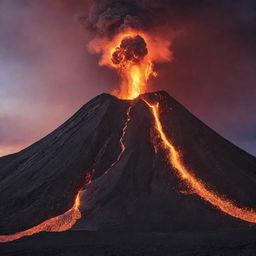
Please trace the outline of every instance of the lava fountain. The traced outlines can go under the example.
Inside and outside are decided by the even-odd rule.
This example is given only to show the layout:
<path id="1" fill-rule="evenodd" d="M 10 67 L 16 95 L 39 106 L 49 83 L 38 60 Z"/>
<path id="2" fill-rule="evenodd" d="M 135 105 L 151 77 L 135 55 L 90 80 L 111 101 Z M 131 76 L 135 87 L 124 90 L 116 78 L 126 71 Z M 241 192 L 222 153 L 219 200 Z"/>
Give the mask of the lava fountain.
<path id="1" fill-rule="evenodd" d="M 151 77 L 155 77 L 158 75 L 154 70 L 154 63 L 171 61 L 172 57 L 170 50 L 169 51 L 170 42 L 159 37 L 154 37 L 142 31 L 128 30 L 129 31 L 122 32 L 110 40 L 105 38 L 103 39 L 99 39 L 93 40 L 88 47 L 94 52 L 102 54 L 99 64 L 100 66 L 105 65 L 117 70 L 121 80 L 119 88 L 112 91 L 112 94 L 122 99 L 133 99 L 148 91 L 148 81 Z"/>
<path id="2" fill-rule="evenodd" d="M 147 92 L 148 80 L 152 77 L 157 76 L 154 67 L 154 62 L 165 62 L 171 60 L 171 53 L 169 49 L 170 42 L 163 40 L 154 38 L 143 32 L 130 30 L 119 34 L 111 40 L 103 39 L 94 40 L 90 45 L 92 50 L 102 54 L 99 64 L 108 66 L 118 71 L 121 81 L 120 88 L 111 92 L 119 98 L 132 100 L 136 98 L 141 94 Z M 236 218 L 252 223 L 256 223 L 256 211 L 253 209 L 244 208 L 236 206 L 232 201 L 214 191 L 209 189 L 207 185 L 195 177 L 189 169 L 184 164 L 180 152 L 177 151 L 165 133 L 160 119 L 159 106 L 158 102 L 152 104 L 142 97 L 142 100 L 147 104 L 152 114 L 155 123 L 154 127 L 161 139 L 163 148 L 166 150 L 169 164 L 176 170 L 179 177 L 187 184 L 190 189 L 203 199 L 224 213 Z M 0 235 L 0 243 L 11 241 L 27 236 L 44 231 L 51 232 L 58 232 L 68 230 L 81 218 L 80 205 L 80 200 L 81 194 L 86 193 L 86 189 L 81 189 L 77 194 L 72 208 L 60 215 L 47 220 L 36 226 L 24 231 L 9 235 Z M 120 160 L 125 149 L 124 140 L 129 121 L 131 120 L 130 112 L 133 105 L 136 101 L 131 101 L 131 104 L 126 113 L 126 120 L 124 124 L 120 141 L 121 151 L 116 159 L 105 173 L 106 174 Z M 92 182 L 92 178 L 90 174 L 86 179 L 85 184 L 86 185 Z"/>
<path id="3" fill-rule="evenodd" d="M 171 55 L 169 49 L 170 44 L 162 40 L 153 39 L 147 34 L 143 32 L 133 31 L 118 34 L 111 42 L 104 41 L 93 42 L 91 45 L 96 52 L 102 53 L 102 57 L 99 63 L 101 65 L 106 65 L 111 67 L 117 69 L 121 79 L 120 89 L 112 91 L 114 95 L 122 99 L 134 99 L 147 91 L 147 83 L 150 77 L 157 75 L 154 69 L 153 62 L 171 61 Z M 159 103 L 151 104 L 144 98 L 144 101 L 150 109 L 155 121 L 155 127 L 162 142 L 163 147 L 167 152 L 168 163 L 176 170 L 178 175 L 188 186 L 194 192 L 203 199 L 226 214 L 239 219 L 256 224 L 256 210 L 239 207 L 232 201 L 212 190 L 208 189 L 208 186 L 194 176 L 190 170 L 184 165 L 181 158 L 181 154 L 177 151 L 164 132 L 159 113 Z"/>
<path id="4" fill-rule="evenodd" d="M 153 66 L 152 62 L 148 59 L 146 57 L 148 53 L 147 45 L 143 37 L 139 35 L 133 36 L 127 36 L 123 38 L 119 46 L 114 49 L 111 59 L 113 63 L 117 68 L 122 78 L 121 91 L 120 96 L 117 92 L 117 96 L 126 98 L 131 99 L 135 98 L 145 91 L 146 83 L 150 76 L 156 76 L 156 74 L 153 70 Z"/>

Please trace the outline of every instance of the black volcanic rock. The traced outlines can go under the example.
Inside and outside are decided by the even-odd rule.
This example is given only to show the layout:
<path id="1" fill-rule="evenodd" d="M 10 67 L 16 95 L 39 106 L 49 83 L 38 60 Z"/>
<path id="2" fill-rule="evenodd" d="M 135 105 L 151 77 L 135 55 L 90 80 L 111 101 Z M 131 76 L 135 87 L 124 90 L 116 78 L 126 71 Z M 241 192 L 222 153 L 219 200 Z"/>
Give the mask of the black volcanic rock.
<path id="1" fill-rule="evenodd" d="M 84 255 L 97 256 L 152 256 L 234 256 L 255 256 L 256 246 L 255 230 L 238 230 L 238 232 L 212 232 L 214 233 L 190 232 L 186 233 L 180 232 L 167 233 L 151 232 L 126 232 L 76 231 L 71 231 L 52 233 L 40 233 L 33 236 L 21 239 L 13 242 L 0 245 L 0 249 L 1 255 L 12 256 L 33 256 L 37 255 L 54 256 L 58 255 L 65 256 L 80 256 Z"/>
<path id="2" fill-rule="evenodd" d="M 154 145 L 160 142 L 155 129 L 155 124 L 151 111 L 142 99 L 146 99 L 151 102 L 159 102 L 161 122 L 167 135 L 182 155 L 185 163 L 194 175 L 206 183 L 209 187 L 235 201 L 238 205 L 256 208 L 256 159 L 218 135 L 194 116 L 165 92 L 144 94 L 134 101 L 122 100 L 103 93 L 85 105 L 71 118 L 48 136 L 19 153 L 0 158 L 0 234 L 9 234 L 29 228 L 49 218 L 60 214 L 72 207 L 76 194 L 84 185 L 86 174 L 93 173 L 93 182 L 87 185 L 81 199 L 81 209 L 82 217 L 72 229 L 79 230 L 120 230 L 141 232 L 150 231 L 166 232 L 175 231 L 214 231 L 248 227 L 253 225 L 222 213 L 195 194 L 187 193 L 187 187 L 180 180 L 175 170 L 168 164 L 165 151 Z M 127 120 L 127 112 L 130 108 L 129 119 L 123 140 L 125 149 L 119 161 L 113 166 L 121 151 L 120 139 Z"/>
<path id="3" fill-rule="evenodd" d="M 72 207 L 75 195 L 84 183 L 86 173 L 90 172 L 97 164 L 97 171 L 96 175 L 100 176 L 102 173 L 118 155 L 120 149 L 119 140 L 122 130 L 122 125 L 125 120 L 128 103 L 117 99 L 109 95 L 102 94 L 91 101 L 81 108 L 77 113 L 61 126 L 49 135 L 26 149 L 16 154 L 0 158 L 0 233 L 11 233 L 23 230 L 38 224 L 49 218 L 62 213 Z M 104 148 L 112 148 L 111 151 L 104 151 Z M 95 161 L 100 157 L 101 162 Z"/>

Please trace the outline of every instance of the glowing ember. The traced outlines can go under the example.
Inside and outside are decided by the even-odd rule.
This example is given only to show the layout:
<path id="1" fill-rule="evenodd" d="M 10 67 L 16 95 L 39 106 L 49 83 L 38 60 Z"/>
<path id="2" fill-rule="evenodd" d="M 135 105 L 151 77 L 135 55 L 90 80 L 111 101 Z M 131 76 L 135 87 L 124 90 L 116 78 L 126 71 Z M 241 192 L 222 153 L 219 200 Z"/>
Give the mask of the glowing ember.
<path id="1" fill-rule="evenodd" d="M 112 94 L 122 99 L 133 99 L 137 97 L 141 94 L 147 92 L 147 81 L 152 77 L 157 75 L 153 68 L 154 67 L 153 62 L 165 62 L 171 60 L 171 53 L 169 50 L 170 42 L 160 38 L 153 38 L 144 32 L 139 31 L 129 30 L 119 34 L 110 41 L 106 39 L 101 39 L 95 40 L 90 43 L 90 49 L 95 52 L 103 54 L 99 63 L 101 65 L 106 65 L 117 70 L 121 79 L 121 84 L 119 89 L 113 91 Z"/>
<path id="2" fill-rule="evenodd" d="M 214 192 L 208 189 L 206 185 L 195 177 L 190 172 L 183 163 L 180 156 L 178 152 L 167 137 L 163 130 L 163 128 L 160 120 L 159 111 L 159 104 L 152 105 L 148 101 L 144 100 L 146 104 L 150 107 L 155 120 L 155 126 L 166 150 L 168 151 L 168 159 L 171 165 L 176 169 L 178 174 L 182 180 L 186 182 L 189 187 L 202 198 L 225 213 L 239 219 L 249 222 L 256 223 L 256 211 L 252 209 L 241 208 L 237 206 L 231 201 L 226 199 Z"/>

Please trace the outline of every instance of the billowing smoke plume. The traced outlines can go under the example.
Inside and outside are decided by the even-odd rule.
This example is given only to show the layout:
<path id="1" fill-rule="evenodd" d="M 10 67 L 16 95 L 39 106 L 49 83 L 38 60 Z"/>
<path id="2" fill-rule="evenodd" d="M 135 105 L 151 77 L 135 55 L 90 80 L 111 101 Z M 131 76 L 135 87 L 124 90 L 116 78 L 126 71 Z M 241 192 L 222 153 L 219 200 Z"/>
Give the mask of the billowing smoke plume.
<path id="1" fill-rule="evenodd" d="M 97 35 L 110 37 L 116 34 L 129 28 L 136 29 L 144 30 L 151 25 L 151 21 L 150 12 L 141 6 L 140 6 L 134 1 L 129 1 L 101 0 L 97 0 L 92 4 L 88 17 L 82 17 L 81 21 L 85 26 L 88 29 L 96 33 Z"/>
<path id="2" fill-rule="evenodd" d="M 106 69 L 98 68 L 96 64 L 97 57 L 87 53 L 85 46 L 91 38 L 87 29 L 83 30 L 76 22 L 77 16 L 84 14 L 83 23 L 95 36 L 115 34 L 127 27 L 139 28 L 139 30 L 154 30 L 153 39 L 156 31 L 166 38 L 172 36 L 174 29 L 183 31 L 172 41 L 175 60 L 171 64 L 155 65 L 159 75 L 157 79 L 151 81 L 151 88 L 166 90 L 212 127 L 240 146 L 256 155 L 255 137 L 256 125 L 255 107 L 256 81 L 255 77 L 256 63 L 256 9 L 255 0 L 204 0 L 124 0 L 119 6 L 125 7 L 127 11 L 122 11 L 122 15 L 116 11 L 115 20 L 111 15 L 120 1 L 92 0 L 45 0 L 41 1 L 29 0 L 0 0 L 0 110 L 0 155 L 4 153 L 6 148 L 12 152 L 30 144 L 48 133 L 62 122 L 86 101 L 103 91 L 110 91 L 117 85 L 116 77 Z M 153 47 L 157 52 L 159 47 Z M 48 122 L 44 121 L 46 115 Z"/>
<path id="3" fill-rule="evenodd" d="M 147 55 L 148 51 L 146 43 L 144 39 L 139 35 L 138 35 L 134 37 L 128 37 L 124 38 L 121 42 L 120 47 L 117 47 L 115 51 L 112 55 L 112 62 L 117 65 L 123 62 L 124 61 L 129 61 L 133 63 L 138 63 Z"/>
<path id="4" fill-rule="evenodd" d="M 174 0 L 94 0 L 89 10 L 88 14 L 80 19 L 81 23 L 89 30 L 98 36 L 105 37 L 111 37 L 128 29 L 137 29 L 141 31 L 153 30 L 156 27 L 166 27 L 165 32 L 166 33 L 170 34 L 170 30 L 176 29 L 177 24 L 179 23 L 177 19 L 181 16 L 189 16 L 195 7 L 196 4 L 200 10 L 204 5 L 201 0 L 178 0 L 180 1 Z"/>
<path id="5" fill-rule="evenodd" d="M 100 1 L 94 1 L 87 17 L 83 21 L 87 28 L 91 29 L 94 33 L 95 38 L 89 43 L 89 48 L 92 52 L 102 54 L 98 65 L 105 65 L 117 70 L 120 78 L 119 88 L 112 91 L 115 96 L 125 99 L 132 99 L 149 90 L 149 85 L 148 80 L 153 77 L 157 77 L 154 67 L 155 63 L 160 63 L 172 61 L 172 55 L 169 48 L 171 43 L 171 39 L 162 37 L 162 36 L 153 32 L 153 24 L 157 19 L 153 18 L 152 11 L 142 3 L 147 1 L 124 0 L 122 1 L 106 0 Z"/>
<path id="6" fill-rule="evenodd" d="M 88 14 L 80 19 L 81 22 L 87 30 L 91 31 L 93 39 L 89 44 L 89 48 L 91 52 L 101 54 L 100 65 L 109 65 L 107 66 L 119 65 L 123 60 L 127 60 L 134 64 L 138 63 L 147 55 L 153 63 L 168 62 L 172 60 L 172 54 L 170 50 L 171 42 L 175 33 L 169 21 L 167 26 L 162 17 L 171 18 L 166 14 L 167 10 L 166 6 L 169 6 L 169 1 L 165 0 L 156 1 L 154 0 L 94 0 L 88 12 Z M 106 49 L 111 48 L 111 63 L 105 59 L 109 58 L 109 53 Z M 123 35 L 130 38 L 117 38 L 117 35 Z M 118 41 L 116 45 L 111 44 L 115 41 Z"/>

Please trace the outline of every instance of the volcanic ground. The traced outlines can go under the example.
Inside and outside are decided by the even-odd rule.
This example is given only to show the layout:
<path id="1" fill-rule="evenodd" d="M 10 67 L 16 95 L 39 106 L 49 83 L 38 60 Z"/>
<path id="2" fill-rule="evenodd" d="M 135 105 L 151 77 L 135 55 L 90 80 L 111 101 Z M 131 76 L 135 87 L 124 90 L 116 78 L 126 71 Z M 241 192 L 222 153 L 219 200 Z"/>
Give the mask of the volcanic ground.
<path id="1" fill-rule="evenodd" d="M 229 215 L 205 200 L 181 178 L 177 170 L 168 160 L 167 153 L 156 128 L 156 121 L 147 102 L 159 104 L 159 114 L 163 130 L 179 153 L 184 164 L 194 177 L 205 185 L 209 191 L 214 191 L 237 206 L 248 212 L 256 207 L 256 159 L 219 135 L 199 120 L 165 92 L 143 94 L 134 100 L 122 100 L 107 94 L 99 95 L 83 106 L 75 115 L 46 137 L 20 152 L 0 158 L 0 237 L 11 235 L 32 228 L 49 219 L 63 214 L 73 207 L 79 192 L 79 218 L 69 231 L 57 233 L 41 233 L 12 242 L 0 245 L 5 255 L 255 255 L 256 241 L 256 227 L 254 223 Z"/>

